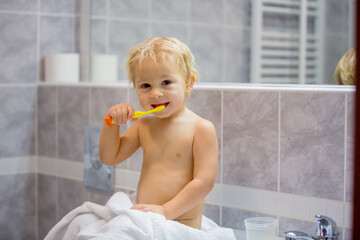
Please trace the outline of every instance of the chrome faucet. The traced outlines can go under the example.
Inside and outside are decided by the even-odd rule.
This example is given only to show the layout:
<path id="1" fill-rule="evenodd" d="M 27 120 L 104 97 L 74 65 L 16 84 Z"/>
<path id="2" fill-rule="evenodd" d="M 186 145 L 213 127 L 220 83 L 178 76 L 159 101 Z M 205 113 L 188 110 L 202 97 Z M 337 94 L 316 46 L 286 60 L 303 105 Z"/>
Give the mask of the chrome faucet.
<path id="1" fill-rule="evenodd" d="M 289 231 L 284 233 L 285 239 L 286 240 L 316 240 L 316 238 L 310 235 L 303 232 L 297 231 Z"/>
<path id="2" fill-rule="evenodd" d="M 332 219 L 328 217 L 321 215 L 315 215 L 315 217 L 318 223 L 318 227 L 316 231 L 316 235 L 318 240 L 338 240 L 339 232 L 335 221 Z"/>
<path id="3" fill-rule="evenodd" d="M 316 230 L 316 235 L 315 237 L 306 233 L 298 231 L 288 231 L 284 233 L 285 239 L 286 240 L 338 240 L 339 232 L 337 228 L 337 226 L 334 220 L 326 216 L 320 215 L 315 215 L 316 221 L 317 219 L 318 226 Z"/>

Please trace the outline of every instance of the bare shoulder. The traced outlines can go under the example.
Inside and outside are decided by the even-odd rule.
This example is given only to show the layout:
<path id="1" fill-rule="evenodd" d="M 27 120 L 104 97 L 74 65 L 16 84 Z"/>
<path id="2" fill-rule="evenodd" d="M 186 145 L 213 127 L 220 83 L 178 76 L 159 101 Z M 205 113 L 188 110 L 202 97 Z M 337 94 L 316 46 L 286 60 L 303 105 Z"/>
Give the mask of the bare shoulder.
<path id="1" fill-rule="evenodd" d="M 195 131 L 195 135 L 206 137 L 213 136 L 217 137 L 216 136 L 216 130 L 214 124 L 210 121 L 206 119 L 199 117 L 197 121 L 196 120 Z"/>
<path id="2" fill-rule="evenodd" d="M 195 134 L 200 133 L 205 133 L 207 132 L 216 134 L 216 130 L 215 127 L 212 122 L 204 118 L 189 110 L 188 113 L 189 113 L 187 117 L 188 121 L 192 122 L 195 128 Z"/>

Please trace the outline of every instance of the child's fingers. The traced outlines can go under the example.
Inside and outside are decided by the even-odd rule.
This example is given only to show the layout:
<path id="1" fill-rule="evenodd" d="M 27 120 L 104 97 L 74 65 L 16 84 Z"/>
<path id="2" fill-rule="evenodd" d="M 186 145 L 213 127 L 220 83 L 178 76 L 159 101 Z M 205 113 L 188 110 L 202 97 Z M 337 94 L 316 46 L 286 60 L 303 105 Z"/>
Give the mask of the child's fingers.
<path id="1" fill-rule="evenodd" d="M 122 124 L 126 124 L 127 121 L 132 119 L 134 113 L 134 109 L 130 105 L 126 104 L 119 104 L 112 107 L 107 114 L 107 116 L 111 116 L 113 120 L 114 124 L 120 125 Z"/>
<path id="2" fill-rule="evenodd" d="M 119 116 L 120 120 L 120 124 L 124 124 L 126 123 L 127 115 L 127 111 L 125 107 L 121 107 L 121 112 Z"/>
<path id="3" fill-rule="evenodd" d="M 114 115 L 113 120 L 115 124 L 119 125 L 122 124 L 118 121 L 120 121 L 119 116 L 119 111 L 116 107 L 115 110 L 113 111 L 115 111 Z"/>
<path id="4" fill-rule="evenodd" d="M 137 204 L 132 207 L 130 208 L 136 210 L 141 210 L 145 208 L 146 206 L 141 204 Z"/>
<path id="5" fill-rule="evenodd" d="M 130 105 L 128 108 L 128 120 L 132 120 L 134 115 L 134 110 Z"/>
<path id="6" fill-rule="evenodd" d="M 144 209 L 148 206 L 142 204 L 138 204 L 140 205 L 137 205 L 137 209 Z"/>
<path id="7" fill-rule="evenodd" d="M 117 110 L 117 124 L 119 125 L 123 124 L 123 116 L 122 109 L 120 108 L 118 109 Z"/>

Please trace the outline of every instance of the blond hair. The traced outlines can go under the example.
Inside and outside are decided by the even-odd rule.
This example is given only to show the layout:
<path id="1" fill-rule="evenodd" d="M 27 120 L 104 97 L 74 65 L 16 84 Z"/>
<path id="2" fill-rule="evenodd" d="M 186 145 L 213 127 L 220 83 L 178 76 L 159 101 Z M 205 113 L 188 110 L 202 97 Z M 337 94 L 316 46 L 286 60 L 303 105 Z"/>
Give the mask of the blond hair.
<path id="1" fill-rule="evenodd" d="M 144 60 L 151 60 L 155 63 L 160 62 L 166 58 L 166 56 L 170 55 L 174 56 L 176 60 L 176 64 L 179 69 L 185 73 L 186 77 L 186 84 L 188 84 L 191 78 L 195 78 L 199 82 L 199 74 L 196 63 L 195 64 L 195 59 L 190 50 L 185 44 L 174 38 L 166 37 L 160 38 L 149 38 L 142 43 L 131 48 L 127 56 L 126 67 L 127 72 L 128 76 L 128 80 L 135 86 L 135 70 L 137 65 L 141 65 Z"/>
<path id="2" fill-rule="evenodd" d="M 354 49 L 352 48 L 345 54 L 343 56 L 339 61 L 336 68 L 334 72 L 334 76 L 338 83 L 338 84 L 343 85 L 355 85 L 356 83 L 355 75 L 356 61 L 356 53 Z"/>

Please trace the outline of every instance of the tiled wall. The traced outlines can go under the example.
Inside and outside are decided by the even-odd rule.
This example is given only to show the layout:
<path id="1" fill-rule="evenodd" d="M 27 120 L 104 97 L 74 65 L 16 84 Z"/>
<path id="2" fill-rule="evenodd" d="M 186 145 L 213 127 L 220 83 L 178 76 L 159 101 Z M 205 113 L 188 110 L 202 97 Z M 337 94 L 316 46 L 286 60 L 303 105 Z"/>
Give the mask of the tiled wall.
<path id="1" fill-rule="evenodd" d="M 114 0 L 92 0 L 91 35 L 91 53 L 96 54 L 114 54 L 118 56 L 118 70 L 120 79 L 125 79 L 126 75 L 124 66 L 126 54 L 129 48 L 141 42 L 146 38 L 153 36 L 170 36 L 175 37 L 188 45 L 192 51 L 200 68 L 200 73 L 204 82 L 249 82 L 251 39 L 251 6 L 252 0 L 141 0 L 134 1 Z M 323 55 L 323 66 L 324 83 L 333 84 L 333 72 L 339 59 L 350 47 L 354 46 L 351 36 L 355 29 L 351 29 L 349 18 L 354 10 L 349 1 L 327 0 L 320 0 L 324 6 L 324 26 L 322 27 L 324 42 L 319 50 Z M 289 15 L 265 14 L 264 19 L 264 26 L 276 29 L 299 29 L 299 21 L 295 15 Z"/>
<path id="2" fill-rule="evenodd" d="M 267 215 L 278 217 L 280 221 L 280 233 L 289 228 L 313 232 L 314 225 L 311 214 L 318 211 L 337 217 L 347 240 L 349 222 L 347 218 L 350 210 L 352 167 L 353 97 L 351 92 L 292 92 L 268 90 L 227 90 L 196 88 L 193 93 L 188 106 L 200 115 L 212 121 L 217 129 L 219 141 L 219 167 L 216 188 L 208 198 L 204 213 L 223 226 L 244 229 L 242 220 L 248 216 Z M 125 87 L 63 86 L 47 86 L 38 84 L 43 78 L 43 56 L 51 53 L 79 51 L 79 1 L 31 0 L 0 0 L 0 102 L 0 181 L 0 239 L 42 239 L 50 228 L 70 210 L 87 200 L 103 204 L 109 196 L 84 187 L 80 177 L 72 176 L 70 167 L 67 176 L 37 170 L 37 156 L 78 164 L 83 162 L 83 126 L 88 125 L 99 125 L 108 107 L 119 102 L 136 102 L 136 96 Z M 249 2 L 245 0 L 222 0 L 202 1 L 198 0 L 174 1 L 147 0 L 139 1 L 97 0 L 93 2 L 97 5 L 92 21 L 97 32 L 109 31 L 112 35 L 101 34 L 104 38 L 93 41 L 92 50 L 99 53 L 114 51 L 124 57 L 127 48 L 152 35 L 171 35 L 179 38 L 190 46 L 200 65 L 203 81 L 218 81 L 225 78 L 229 82 L 248 78 L 249 25 Z M 332 35 L 326 48 L 330 54 L 342 54 L 346 49 L 338 44 L 342 38 L 344 21 L 334 19 L 326 24 L 339 28 L 337 35 Z M 141 155 L 140 150 L 129 160 L 119 165 L 117 169 L 133 173 L 140 171 Z M 133 187 L 117 181 L 117 189 L 131 191 Z M 327 11 L 337 7 L 340 1 L 331 0 Z M 118 30 L 125 31 L 121 38 L 115 34 Z M 108 10 L 112 13 L 110 17 L 103 17 Z M 34 164 L 27 169 L 25 163 Z M 16 161 L 22 165 L 13 166 Z"/>
<path id="3" fill-rule="evenodd" d="M 100 0 L 93 0 L 92 35 L 92 52 L 116 54 L 119 58 L 119 77 L 125 79 L 124 65 L 126 54 L 129 48 L 151 36 L 173 36 L 189 45 L 204 70 L 202 74 L 204 79 L 209 82 L 217 82 L 225 77 L 232 82 L 247 78 L 248 71 L 247 67 L 248 49 L 247 37 L 249 36 L 249 24 L 248 17 L 249 5 L 248 1 L 225 1 L 213 0 L 209 1 L 197 0 L 180 0 L 166 1 L 162 0 L 120 1 L 112 0 L 108 1 Z M 235 51 L 242 53 L 225 57 L 222 53 Z M 236 62 L 236 64 L 224 64 L 228 62 Z M 226 72 L 228 76 L 222 76 Z"/>
<path id="4" fill-rule="evenodd" d="M 124 67 L 126 55 L 130 47 L 139 43 L 151 36 L 170 36 L 175 37 L 189 46 L 202 69 L 201 74 L 205 82 L 220 82 L 223 78 L 230 82 L 239 82 L 248 80 L 249 38 L 250 34 L 249 27 L 249 0 L 174 0 L 170 1 L 162 0 L 123 1 L 113 0 L 92 0 L 93 5 L 92 18 L 92 34 L 91 38 L 92 53 L 105 53 L 118 55 L 119 61 L 119 77 L 124 80 L 126 76 Z"/>
<path id="5" fill-rule="evenodd" d="M 320 91 L 253 90 L 204 89 L 200 87 L 194 90 L 188 103 L 188 107 L 200 115 L 212 121 L 217 129 L 219 141 L 219 167 L 216 187 L 207 199 L 205 214 L 223 226 L 244 230 L 243 219 L 252 216 L 273 216 L 280 220 L 279 233 L 291 229 L 295 229 L 313 233 L 316 226 L 314 219 L 315 214 L 328 215 L 336 220 L 346 240 L 349 233 L 351 210 L 351 172 L 352 130 L 353 104 L 353 91 L 328 92 Z M 129 102 L 139 109 L 134 91 L 126 87 L 62 86 L 52 86 L 40 85 L 39 90 L 39 128 L 39 152 L 48 152 L 41 156 L 81 163 L 83 151 L 83 127 L 89 124 L 101 127 L 103 117 L 109 107 L 119 102 Z M 65 188 L 60 182 L 57 188 L 48 188 L 59 196 L 49 205 L 57 205 L 57 215 L 52 215 L 53 222 L 87 198 L 95 200 L 79 181 L 72 181 L 74 184 L 67 184 Z M 116 166 L 124 172 L 140 172 L 141 162 L 141 152 L 139 151 L 126 161 Z M 115 181 L 116 186 L 133 191 L 136 183 L 131 186 L 127 182 Z M 65 194 L 75 201 L 67 201 L 62 198 L 64 191 L 70 191 Z M 54 181 L 71 181 L 56 177 L 46 176 Z M 39 231 L 46 232 L 46 226 L 40 226 Z M 47 144 L 56 145 L 50 152 Z M 39 200 L 44 192 L 39 190 Z M 86 192 L 77 196 L 74 192 Z M 102 196 L 103 202 L 108 197 Z M 127 129 L 123 126 L 121 132 Z M 71 185 L 77 186 L 72 190 Z M 59 152 L 55 149 L 64 149 Z M 52 109 L 58 109 L 57 113 Z"/>
<path id="6" fill-rule="evenodd" d="M 38 191 L 39 176 L 32 166 L 29 171 L 26 167 L 27 160 L 21 165 L 15 166 L 16 159 L 27 159 L 37 155 L 37 101 L 38 80 L 42 79 L 43 56 L 51 53 L 62 52 L 78 52 L 78 47 L 79 18 L 78 14 L 80 10 L 79 5 L 80 1 L 68 0 L 64 1 L 48 0 L 1 0 L 0 5 L 0 97 L 1 104 L 0 114 L 0 239 L 40 239 L 38 232 L 38 223 L 42 222 L 37 216 L 45 199 L 39 199 Z M 46 152 L 51 152 L 51 147 L 56 146 L 49 143 Z M 36 201 L 40 200 L 39 209 Z M 49 215 L 54 213 L 49 211 Z"/>

